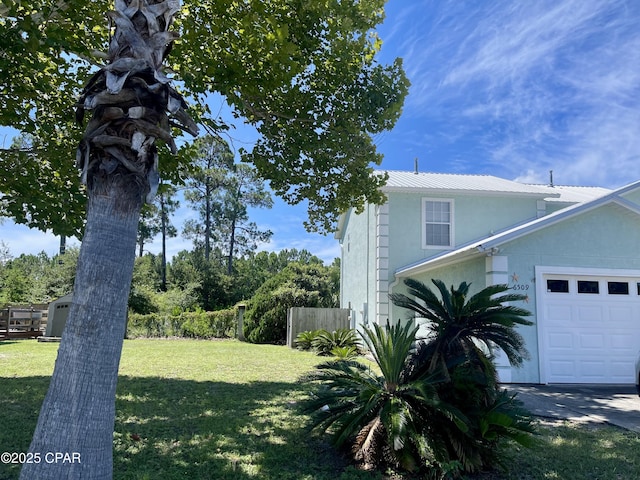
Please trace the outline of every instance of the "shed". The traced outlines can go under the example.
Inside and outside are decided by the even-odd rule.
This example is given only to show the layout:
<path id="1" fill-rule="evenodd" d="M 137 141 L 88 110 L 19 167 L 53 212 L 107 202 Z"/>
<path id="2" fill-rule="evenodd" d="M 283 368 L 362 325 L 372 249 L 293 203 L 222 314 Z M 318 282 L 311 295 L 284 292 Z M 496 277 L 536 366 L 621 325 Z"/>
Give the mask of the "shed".
<path id="1" fill-rule="evenodd" d="M 48 321 L 45 333 L 46 337 L 61 337 L 68 317 L 72 298 L 72 294 L 68 294 L 50 303 L 48 311 Z"/>

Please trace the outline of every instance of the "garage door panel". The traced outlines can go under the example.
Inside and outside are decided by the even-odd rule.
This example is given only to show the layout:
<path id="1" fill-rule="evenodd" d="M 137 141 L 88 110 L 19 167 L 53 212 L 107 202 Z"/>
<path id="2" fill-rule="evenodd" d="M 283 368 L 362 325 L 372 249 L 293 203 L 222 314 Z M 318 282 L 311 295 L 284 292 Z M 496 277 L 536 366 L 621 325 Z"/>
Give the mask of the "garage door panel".
<path id="1" fill-rule="evenodd" d="M 564 305 L 550 304 L 546 306 L 546 313 L 545 317 L 548 321 L 550 325 L 557 324 L 562 325 L 566 322 L 572 318 L 571 307 L 570 305 Z"/>
<path id="2" fill-rule="evenodd" d="M 581 349 L 586 350 L 590 350 L 595 349 L 599 351 L 605 347 L 605 339 L 603 334 L 583 333 L 579 335 L 579 345 Z"/>
<path id="3" fill-rule="evenodd" d="M 625 321 L 630 324 L 634 323 L 632 315 L 634 310 L 635 310 L 634 305 L 612 305 L 609 309 L 610 314 L 611 318 L 618 319 L 622 321 Z"/>
<path id="4" fill-rule="evenodd" d="M 640 299 L 636 286 L 640 278 L 629 278 L 580 275 L 552 275 L 553 279 L 563 278 L 569 280 L 569 293 L 551 292 L 542 292 L 539 307 L 540 358 L 544 381 L 551 383 L 634 383 L 634 363 L 640 349 Z M 577 293 L 577 281 L 599 282 L 599 294 Z M 608 281 L 629 282 L 628 295 L 610 294 L 608 288 Z"/>
<path id="5" fill-rule="evenodd" d="M 625 332 L 627 333 L 620 334 L 614 333 L 610 335 L 610 345 L 612 349 L 619 353 L 623 352 L 627 355 L 634 355 L 638 353 L 636 342 L 634 336 L 639 334 L 635 332 Z"/>
<path id="6" fill-rule="evenodd" d="M 589 323 L 593 323 L 602 324 L 604 317 L 604 311 L 602 305 L 578 305 L 577 312 L 577 316 L 572 317 L 574 321 L 582 324 Z"/>
<path id="7" fill-rule="evenodd" d="M 573 343 L 573 334 L 568 332 L 562 332 L 560 333 L 552 332 L 548 334 L 548 348 L 557 350 L 558 349 L 565 349 L 572 350 L 574 346 Z"/>
<path id="8" fill-rule="evenodd" d="M 574 361 L 562 360 L 551 360 L 549 363 L 550 376 L 554 378 L 563 378 L 568 379 L 573 378 L 576 374 L 576 367 Z"/>
<path id="9" fill-rule="evenodd" d="M 581 382 L 586 383 L 606 383 L 607 376 L 608 370 L 607 366 L 605 362 L 581 362 L 578 374 L 579 378 L 582 378 Z"/>

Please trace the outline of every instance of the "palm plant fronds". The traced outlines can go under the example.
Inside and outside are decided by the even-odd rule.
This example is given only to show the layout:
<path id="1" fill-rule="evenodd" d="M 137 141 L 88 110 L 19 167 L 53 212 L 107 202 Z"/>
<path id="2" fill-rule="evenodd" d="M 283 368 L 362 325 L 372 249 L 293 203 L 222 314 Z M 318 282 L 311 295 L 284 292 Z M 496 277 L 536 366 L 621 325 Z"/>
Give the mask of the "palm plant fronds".
<path id="1" fill-rule="evenodd" d="M 410 358 L 407 373 L 409 379 L 426 374 L 439 375 L 441 380 L 436 386 L 439 399 L 458 411 L 463 412 L 468 429 L 462 429 L 446 416 L 435 413 L 423 425 L 422 433 L 427 440 L 435 461 L 443 470 L 454 464 L 462 472 L 471 473 L 498 463 L 496 447 L 500 440 L 509 439 L 526 444 L 532 431 L 530 416 L 517 401 L 500 390 L 492 350 L 496 346 L 503 350 L 512 365 L 519 366 L 528 356 L 523 338 L 514 327 L 532 325 L 525 317 L 531 315 L 527 310 L 505 303 L 525 300 L 524 295 L 507 293 L 508 285 L 490 286 L 469 297 L 470 284 L 462 281 L 457 288 L 448 289 L 441 280 L 432 280 L 435 290 L 416 280 L 406 279 L 407 294 L 391 294 L 393 304 L 409 309 L 418 318 L 427 320 L 425 327 L 428 331 L 425 341 L 420 342 Z"/>
<path id="2" fill-rule="evenodd" d="M 431 280 L 440 294 L 440 298 L 424 283 L 411 279 L 406 279 L 405 284 L 408 288 L 408 294 L 391 294 L 390 298 L 394 304 L 408 309 L 415 313 L 416 317 L 428 320 L 426 327 L 429 331 L 429 338 L 435 339 L 437 355 L 447 355 L 456 351 L 471 351 L 479 341 L 489 349 L 494 345 L 503 350 L 512 365 L 519 366 L 528 356 L 524 339 L 514 328 L 519 325 L 526 326 L 533 323 L 523 318 L 530 315 L 530 311 L 504 303 L 525 300 L 524 295 L 510 293 L 502 294 L 510 288 L 506 285 L 494 285 L 485 288 L 467 300 L 470 284 L 463 282 L 456 288 L 447 289 L 441 280 Z"/>
<path id="3" fill-rule="evenodd" d="M 350 443 L 354 458 L 369 467 L 384 463 L 412 470 L 423 464 L 424 440 L 421 432 L 423 423 L 433 410 L 457 422 L 463 429 L 465 425 L 461 414 L 440 401 L 437 396 L 434 377 L 426 374 L 409 378 L 406 372 L 417 329 L 411 325 L 381 326 L 363 327 L 363 341 L 370 350 L 379 369 L 380 375 L 365 364 L 352 360 L 341 360 L 325 362 L 305 378 L 319 384 L 311 399 L 306 402 L 305 411 L 312 414 L 314 421 L 313 427 L 324 431 L 331 430 L 334 444 L 340 446 Z"/>

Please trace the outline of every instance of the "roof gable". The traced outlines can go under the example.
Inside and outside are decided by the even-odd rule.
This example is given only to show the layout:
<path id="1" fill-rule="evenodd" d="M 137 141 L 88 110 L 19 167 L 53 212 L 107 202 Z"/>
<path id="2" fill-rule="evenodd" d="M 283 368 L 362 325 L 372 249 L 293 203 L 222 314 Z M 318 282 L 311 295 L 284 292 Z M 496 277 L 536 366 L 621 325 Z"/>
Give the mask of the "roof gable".
<path id="1" fill-rule="evenodd" d="M 547 227 L 577 216 L 581 214 L 608 204 L 617 204 L 640 216 L 640 204 L 627 200 L 624 195 L 633 191 L 640 190 L 640 180 L 590 201 L 570 206 L 556 212 L 480 240 L 454 250 L 401 268 L 396 271 L 396 276 L 405 277 L 439 266 L 460 261 L 472 256 L 489 253 L 507 243 Z"/>

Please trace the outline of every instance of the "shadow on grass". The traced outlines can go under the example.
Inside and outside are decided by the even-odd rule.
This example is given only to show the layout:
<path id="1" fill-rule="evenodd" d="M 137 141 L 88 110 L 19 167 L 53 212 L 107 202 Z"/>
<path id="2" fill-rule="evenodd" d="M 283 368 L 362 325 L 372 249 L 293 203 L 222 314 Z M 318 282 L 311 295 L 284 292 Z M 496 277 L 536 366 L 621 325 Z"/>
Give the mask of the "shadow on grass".
<path id="1" fill-rule="evenodd" d="M 114 437 L 114 480 L 195 478 L 200 479 L 318 479 L 371 479 L 379 476 L 355 470 L 319 437 L 309 435 L 306 416 L 301 415 L 296 402 L 304 396 L 304 387 L 299 384 L 268 382 L 241 384 L 221 382 L 204 382 L 150 377 L 120 377 L 116 405 L 117 414 Z M 49 377 L 0 379 L 0 451 L 26 452 L 37 420 L 37 414 L 49 383 Z M 0 480 L 17 479 L 19 472 L 18 465 L 0 465 Z"/>

